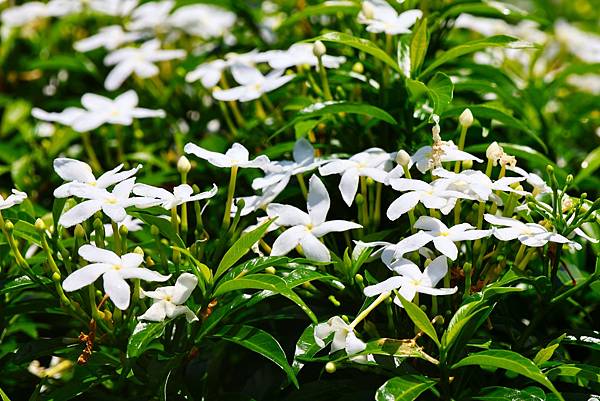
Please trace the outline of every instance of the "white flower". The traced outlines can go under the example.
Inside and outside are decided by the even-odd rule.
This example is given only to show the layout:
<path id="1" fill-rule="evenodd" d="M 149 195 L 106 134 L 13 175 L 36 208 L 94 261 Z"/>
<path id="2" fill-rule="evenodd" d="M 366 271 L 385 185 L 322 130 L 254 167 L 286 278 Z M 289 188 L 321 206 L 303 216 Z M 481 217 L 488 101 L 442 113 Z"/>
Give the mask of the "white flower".
<path id="1" fill-rule="evenodd" d="M 553 232 L 548 232 L 546 228 L 538 224 L 532 223 L 524 223 L 515 219 L 507 217 L 500 217 L 489 214 L 485 214 L 484 218 L 489 223 L 503 228 L 493 228 L 493 234 L 498 240 L 507 241 L 517 239 L 524 245 L 532 247 L 539 247 L 544 246 L 547 242 L 566 243 L 571 243 L 568 239 L 561 235 Z"/>
<path id="2" fill-rule="evenodd" d="M 2 25 L 6 27 L 20 27 L 39 18 L 46 17 L 47 15 L 47 11 L 46 4 L 36 1 L 27 2 L 19 6 L 11 7 L 2 11 L 1 18 Z"/>
<path id="3" fill-rule="evenodd" d="M 359 177 L 369 177 L 378 182 L 385 183 L 388 174 L 385 168 L 387 163 L 392 160 L 390 154 L 378 148 L 371 148 L 355 155 L 346 160 L 337 160 L 327 161 L 326 164 L 319 168 L 319 173 L 324 176 L 334 174 L 340 174 L 341 177 L 339 185 L 339 189 L 343 199 L 349 207 L 352 204 L 358 189 Z"/>
<path id="4" fill-rule="evenodd" d="M 174 286 L 160 287 L 153 291 L 141 291 L 144 296 L 154 299 L 154 303 L 148 308 L 144 314 L 138 317 L 139 320 L 156 321 L 164 321 L 166 317 L 171 319 L 184 314 L 188 322 L 198 321 L 198 319 L 191 309 L 184 304 L 190 296 L 197 285 L 198 281 L 197 277 L 189 273 L 183 273 L 178 278 Z"/>
<path id="5" fill-rule="evenodd" d="M 234 143 L 230 149 L 224 154 L 207 150 L 192 143 L 187 143 L 184 148 L 184 151 L 189 154 L 190 153 L 202 159 L 206 160 L 214 166 L 222 168 L 238 167 L 245 168 L 262 168 L 268 164 L 269 160 L 267 156 L 261 155 L 252 160 L 249 160 L 249 152 L 244 146 L 238 143 Z"/>
<path id="6" fill-rule="evenodd" d="M 106 77 L 104 84 L 107 90 L 114 90 L 120 87 L 129 76 L 134 73 L 141 78 L 148 78 L 159 74 L 159 69 L 154 63 L 161 61 L 171 60 L 185 57 L 186 52 L 182 50 L 161 50 L 159 41 L 155 39 L 143 43 L 139 48 L 131 47 L 116 50 L 106 56 L 103 63 L 108 66 L 116 65 Z"/>
<path id="7" fill-rule="evenodd" d="M 470 160 L 480 162 L 483 160 L 466 152 L 460 150 L 452 141 L 442 142 L 441 148 L 444 154 L 441 157 L 441 162 L 464 161 Z M 413 161 L 416 165 L 418 170 L 423 174 L 432 168 L 432 146 L 424 146 L 418 150 L 412 157 Z"/>
<path id="8" fill-rule="evenodd" d="M 406 34 L 411 32 L 410 27 L 412 27 L 418 19 L 422 17 L 422 11 L 417 9 L 408 10 L 400 14 L 384 0 L 374 0 L 370 1 L 363 1 L 363 8 L 358 17 L 358 22 L 362 24 L 367 24 L 367 32 L 379 33 L 384 32 L 390 35 Z"/>
<path id="9" fill-rule="evenodd" d="M 421 272 L 418 266 L 407 259 L 401 259 L 395 262 L 390 268 L 400 275 L 396 276 L 387 279 L 377 284 L 369 286 L 364 289 L 364 294 L 369 297 L 397 289 L 399 294 L 408 301 L 412 301 L 417 292 L 432 295 L 450 295 L 456 293 L 459 288 L 435 288 L 439 281 L 447 274 L 448 270 L 447 257 L 442 255 L 435 259 Z M 397 297 L 393 300 L 398 306 L 403 307 L 400 301 Z"/>
<path id="10" fill-rule="evenodd" d="M 131 16 L 132 20 L 127 27 L 130 30 L 139 30 L 154 29 L 161 32 L 166 26 L 170 12 L 175 5 L 175 1 L 171 0 L 165 0 L 163 1 L 153 1 L 142 4 L 133 11 Z"/>
<path id="11" fill-rule="evenodd" d="M 165 114 L 163 110 L 154 110 L 137 107 L 138 101 L 138 96 L 134 90 L 130 90 L 118 96 L 113 100 L 99 95 L 88 93 L 83 95 L 81 99 L 82 104 L 85 108 L 85 110 L 73 108 L 69 108 L 61 113 L 48 113 L 35 107 L 32 111 L 32 115 L 37 118 L 47 121 L 55 121 L 72 127 L 75 131 L 82 132 L 93 130 L 106 123 L 122 125 L 131 125 L 134 118 L 164 118 Z"/>
<path id="12" fill-rule="evenodd" d="M 492 230 L 480 230 L 467 223 L 458 224 L 449 228 L 439 220 L 435 218 L 427 216 L 422 216 L 415 222 L 414 227 L 418 229 L 425 230 L 424 233 L 430 236 L 436 249 L 443 254 L 452 260 L 456 260 L 458 253 L 458 249 L 454 243 L 466 240 L 474 240 L 486 237 L 492 234 Z"/>
<path id="13" fill-rule="evenodd" d="M 313 45 L 309 43 L 296 43 L 286 50 L 285 51 L 277 50 L 269 52 L 270 56 L 268 62 L 271 67 L 275 69 L 284 69 L 299 65 L 318 66 L 318 59 L 313 53 Z M 324 55 L 321 57 L 324 68 L 331 68 L 336 69 L 340 67 L 340 65 L 346 61 L 346 57 L 337 57 L 328 55 Z"/>
<path id="14" fill-rule="evenodd" d="M 202 85 L 206 88 L 211 88 L 217 85 L 221 77 L 223 72 L 229 65 L 227 61 L 221 59 L 217 59 L 202 64 L 197 67 L 186 75 L 186 81 L 191 83 L 201 79 Z"/>
<path id="15" fill-rule="evenodd" d="M 164 276 L 154 271 L 144 268 L 139 267 L 143 260 L 143 255 L 136 253 L 129 253 L 119 256 L 111 251 L 86 244 L 79 248 L 78 253 L 82 258 L 91 263 L 73 272 L 64 280 L 62 285 L 64 290 L 68 292 L 75 291 L 93 283 L 101 276 L 103 277 L 103 286 L 106 293 L 118 309 L 124 310 L 128 308 L 130 301 L 130 290 L 129 286 L 125 280 L 135 278 L 147 281 L 157 281 L 162 282 L 168 280 L 170 276 Z"/>
<path id="16" fill-rule="evenodd" d="M 123 17 L 129 15 L 132 11 L 138 4 L 139 0 L 83 0 L 88 2 L 91 9 L 107 15 L 114 16 L 119 16 Z"/>
<path id="17" fill-rule="evenodd" d="M 600 36 L 592 33 L 583 31 L 563 20 L 558 20 L 555 24 L 554 28 L 557 39 L 565 45 L 569 50 L 572 53 L 587 63 L 600 63 Z"/>
<path id="18" fill-rule="evenodd" d="M 164 189 L 144 184 L 137 183 L 133 189 L 133 194 L 147 198 L 156 198 L 156 204 L 160 204 L 160 206 L 167 210 L 170 210 L 175 207 L 185 203 L 204 199 L 211 198 L 217 193 L 217 187 L 214 183 L 211 190 L 194 195 L 192 187 L 187 184 L 182 184 L 174 188 L 172 193 Z"/>
<path id="19" fill-rule="evenodd" d="M 323 182 L 314 174 L 309 181 L 309 190 L 307 204 L 308 214 L 295 207 L 287 205 L 272 203 L 267 208 L 267 213 L 270 218 L 276 218 L 275 223 L 280 226 L 290 227 L 276 239 L 272 247 L 271 256 L 278 256 L 285 255 L 300 244 L 307 258 L 317 261 L 329 262 L 331 258 L 330 253 L 326 246 L 317 239 L 331 232 L 340 232 L 363 227 L 360 225 L 352 222 L 341 220 L 326 221 L 327 214 L 330 208 L 330 198 Z"/>
<path id="20" fill-rule="evenodd" d="M 117 224 L 119 230 L 123 226 L 127 228 L 128 232 L 140 231 L 142 228 L 143 221 L 132 217 L 128 215 L 123 220 Z M 105 237 L 112 237 L 114 233 L 113 232 L 112 224 L 104 224 L 104 233 Z"/>
<path id="21" fill-rule="evenodd" d="M 73 185 L 70 189 L 71 194 L 80 198 L 87 199 L 69 210 L 60 217 L 59 224 L 67 228 L 80 223 L 91 217 L 95 213 L 101 210 L 112 220 L 116 223 L 123 221 L 127 215 L 125 209 L 132 206 L 141 207 L 147 207 L 153 205 L 154 199 L 130 197 L 131 192 L 135 183 L 135 178 L 131 178 L 116 184 L 111 193 L 105 189 L 97 188 L 85 184 Z"/>
<path id="22" fill-rule="evenodd" d="M 121 171 L 123 164 L 118 165 L 117 167 L 103 174 L 96 179 L 92 172 L 91 168 L 87 163 L 73 159 L 67 158 L 56 158 L 53 163 L 54 170 L 61 178 L 67 182 L 58 187 L 54 192 L 54 197 L 61 198 L 72 196 L 71 189 L 75 186 L 86 184 L 92 187 L 100 189 L 105 189 L 111 186 L 129 178 L 136 174 L 138 170 L 143 166 L 141 165 L 129 170 Z"/>
<path id="23" fill-rule="evenodd" d="M 135 32 L 125 32 L 120 25 L 111 25 L 100 29 L 98 33 L 94 35 L 78 41 L 74 45 L 75 49 L 80 52 L 87 52 L 102 47 L 108 50 L 113 50 L 123 45 L 124 44 L 132 42 L 142 38 L 142 34 Z"/>
<path id="24" fill-rule="evenodd" d="M 529 173 L 523 169 L 515 166 L 507 166 L 506 169 L 514 172 L 520 175 L 525 178 L 526 182 L 533 187 L 532 195 L 535 196 L 543 194 L 552 192 L 551 188 L 547 185 L 543 178 L 538 175 L 534 173 Z"/>
<path id="25" fill-rule="evenodd" d="M 325 323 L 321 323 L 314 327 L 314 338 L 315 342 L 320 348 L 324 348 L 325 344 L 324 340 L 328 338 L 333 333 L 334 335 L 331 345 L 330 354 L 343 349 L 349 355 L 353 355 L 363 351 L 367 347 L 364 342 L 357 338 L 353 328 L 338 316 L 334 316 Z"/>
<path id="26" fill-rule="evenodd" d="M 420 201 L 427 209 L 443 209 L 447 204 L 449 198 L 464 198 L 468 195 L 455 191 L 448 190 L 443 186 L 432 184 L 427 183 L 423 181 L 413 179 L 398 178 L 390 180 L 392 188 L 399 191 L 409 191 L 395 200 L 388 208 L 386 215 L 392 221 L 397 219 L 405 213 L 413 209 Z"/>
<path id="27" fill-rule="evenodd" d="M 12 194 L 7 197 L 5 200 L 0 193 L 0 210 L 7 209 L 15 205 L 20 204 L 27 198 L 27 194 L 16 189 L 12 189 Z"/>
<path id="28" fill-rule="evenodd" d="M 197 36 L 206 39 L 221 37 L 229 31 L 236 21 L 236 14 L 217 6 L 205 4 L 193 4 L 195 5 L 184 6 L 177 9 L 169 16 L 168 25 L 181 29 L 191 35 Z"/>
<path id="29" fill-rule="evenodd" d="M 274 70 L 265 76 L 256 68 L 244 65 L 235 65 L 230 69 L 234 78 L 241 86 L 235 87 L 228 89 L 221 89 L 213 91 L 213 97 L 218 100 L 225 101 L 229 101 L 238 100 L 242 102 L 246 102 L 260 98 L 264 94 L 272 91 L 284 85 L 293 79 L 296 76 L 292 74 L 284 75 L 284 70 Z"/>
<path id="30" fill-rule="evenodd" d="M 245 216 L 259 209 L 263 209 L 273 201 L 285 188 L 288 182 L 283 180 L 273 185 L 262 188 L 262 193 L 259 195 L 255 195 L 236 198 L 236 204 L 240 200 L 244 199 L 244 207 L 240 213 L 241 216 Z M 237 212 L 237 204 L 232 206 L 231 215 L 234 216 Z"/>

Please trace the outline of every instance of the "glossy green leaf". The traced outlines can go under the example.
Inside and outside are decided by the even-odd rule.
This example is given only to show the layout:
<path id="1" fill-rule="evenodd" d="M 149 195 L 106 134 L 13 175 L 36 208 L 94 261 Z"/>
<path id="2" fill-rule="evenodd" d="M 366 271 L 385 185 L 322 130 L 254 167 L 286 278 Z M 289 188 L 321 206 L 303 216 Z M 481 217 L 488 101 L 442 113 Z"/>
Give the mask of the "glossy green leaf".
<path id="1" fill-rule="evenodd" d="M 600 383 L 600 367 L 584 364 L 563 364 L 546 371 L 546 376 L 552 379 L 557 378 L 561 378 L 561 380 L 578 383 L 581 386 L 586 387 L 589 382 Z"/>
<path id="2" fill-rule="evenodd" d="M 285 353 L 276 339 L 268 333 L 260 329 L 254 327 L 243 325 L 226 325 L 211 334 L 211 336 L 224 339 L 249 349 L 262 355 L 276 364 L 286 373 L 290 380 L 294 383 L 296 387 L 300 387 L 296 378 L 294 369 L 288 363 Z"/>
<path id="3" fill-rule="evenodd" d="M 399 298 L 405 310 L 412 321 L 421 331 L 429 337 L 436 343 L 439 348 L 441 345 L 436 332 L 428 317 L 422 309 L 418 305 L 406 300 L 401 296 L 397 298 Z"/>
<path id="4" fill-rule="evenodd" d="M 371 55 L 393 68 L 396 72 L 401 72 L 401 71 L 397 63 L 382 49 L 372 42 L 366 39 L 356 37 L 346 33 L 338 32 L 329 32 L 325 34 L 311 39 L 311 41 L 320 40 L 324 42 L 330 42 L 352 47 Z"/>
<path id="5" fill-rule="evenodd" d="M 419 20 L 413 30 L 409 53 L 410 55 L 410 65 L 411 75 L 414 76 L 416 72 L 420 67 L 424 61 L 428 46 L 427 18 L 426 17 Z"/>
<path id="6" fill-rule="evenodd" d="M 325 2 L 325 3 L 307 7 L 300 11 L 292 13 L 277 29 L 280 29 L 295 24 L 304 19 L 313 16 L 317 16 L 342 13 L 348 15 L 357 15 L 360 9 L 360 5 L 351 1 L 337 1 L 333 2 Z"/>
<path id="7" fill-rule="evenodd" d="M 0 388 L 0 397 L 1 401 L 10 401 L 10 400 L 6 393 Z"/>
<path id="8" fill-rule="evenodd" d="M 428 65 L 426 69 L 422 71 L 419 77 L 423 77 L 434 72 L 438 67 L 455 59 L 464 55 L 479 51 L 489 47 L 503 47 L 519 39 L 504 35 L 497 35 L 486 38 L 465 43 L 450 49 L 441 54 L 437 55 L 432 63 Z"/>
<path id="9" fill-rule="evenodd" d="M 166 326 L 166 322 L 160 322 L 156 323 L 147 323 L 144 328 L 131 336 L 127 346 L 127 358 L 135 358 L 140 356 L 147 349 L 151 342 L 162 335 Z"/>
<path id="10" fill-rule="evenodd" d="M 403 376 L 395 377 L 389 380 L 378 389 L 375 396 L 376 401 L 414 401 L 425 391 L 434 386 L 436 382 L 424 376 L 418 375 L 405 375 Z"/>
<path id="11" fill-rule="evenodd" d="M 138 218 L 144 222 L 149 225 L 154 225 L 158 228 L 160 233 L 170 240 L 173 244 L 181 248 L 185 248 L 185 244 L 179 235 L 175 231 L 170 221 L 157 216 L 151 215 L 146 213 L 134 212 L 128 212 L 132 216 Z"/>
<path id="12" fill-rule="evenodd" d="M 529 359 L 515 352 L 506 350 L 489 350 L 469 355 L 451 367 L 451 369 L 456 369 L 460 367 L 471 366 L 475 365 L 482 366 L 487 366 L 504 369 L 524 376 L 544 386 L 554 393 L 559 399 L 564 400 L 550 381 L 542 372 L 538 366 Z"/>
<path id="13" fill-rule="evenodd" d="M 411 78 L 411 66 L 410 43 L 410 36 L 405 35 L 400 37 L 398 44 L 397 53 L 397 59 L 400 70 L 402 74 L 405 78 Z"/>
<path id="14" fill-rule="evenodd" d="M 311 358 L 318 353 L 322 349 L 316 343 L 314 339 L 314 329 L 316 325 L 312 324 L 306 328 L 296 343 L 296 344 L 292 366 L 296 374 L 303 368 L 304 364 L 298 359 L 305 358 Z"/>
<path id="15" fill-rule="evenodd" d="M 588 154 L 585 158 L 581 164 L 581 169 L 575 177 L 573 183 L 577 184 L 594 173 L 600 166 L 600 147 L 597 147 Z"/>
<path id="16" fill-rule="evenodd" d="M 427 87 L 429 91 L 429 95 L 432 99 L 434 104 L 434 113 L 441 114 L 450 104 L 453 98 L 453 90 L 454 86 L 450 78 L 445 74 L 439 72 L 434 75 L 434 77 L 428 82 Z"/>
<path id="17" fill-rule="evenodd" d="M 509 400 L 514 401 L 545 401 L 545 395 L 544 391 L 536 387 L 532 387 L 522 390 L 504 387 L 491 387 L 483 390 L 483 395 L 474 397 L 474 399 L 482 401 L 505 401 Z"/>
<path id="18" fill-rule="evenodd" d="M 224 273 L 248 252 L 254 244 L 262 238 L 267 231 L 272 221 L 273 220 L 263 223 L 253 230 L 242 235 L 231 247 L 222 258 L 217 268 L 215 275 L 215 280 L 219 278 Z"/>

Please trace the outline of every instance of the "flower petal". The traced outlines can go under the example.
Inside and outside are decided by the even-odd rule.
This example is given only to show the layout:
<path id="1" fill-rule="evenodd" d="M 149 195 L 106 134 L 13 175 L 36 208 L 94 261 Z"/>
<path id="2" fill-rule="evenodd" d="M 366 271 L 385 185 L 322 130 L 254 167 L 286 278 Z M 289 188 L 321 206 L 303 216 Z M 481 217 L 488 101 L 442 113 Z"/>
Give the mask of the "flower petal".
<path id="1" fill-rule="evenodd" d="M 425 269 L 423 273 L 424 285 L 426 284 L 431 287 L 435 287 L 442 278 L 447 274 L 448 270 L 447 257 L 442 255 L 433 260 Z"/>
<path id="2" fill-rule="evenodd" d="M 270 203 L 267 208 L 267 213 L 270 218 L 276 218 L 275 223 L 280 226 L 308 226 L 311 222 L 310 217 L 308 214 L 293 206 L 274 203 Z"/>
<path id="3" fill-rule="evenodd" d="M 359 174 L 357 168 L 350 168 L 343 173 L 340 180 L 339 186 L 338 186 L 343 199 L 348 206 L 351 206 L 357 193 L 359 181 Z"/>
<path id="4" fill-rule="evenodd" d="M 59 224 L 66 228 L 71 227 L 84 221 L 91 217 L 95 213 L 102 209 L 102 203 L 97 200 L 88 200 L 83 202 L 82 202 L 70 209 L 60 217 Z"/>
<path id="5" fill-rule="evenodd" d="M 322 181 L 316 175 L 312 175 L 309 181 L 309 189 L 307 203 L 307 209 L 312 225 L 317 226 L 325 222 L 327 214 L 330 208 L 330 197 Z"/>
<path id="6" fill-rule="evenodd" d="M 456 260 L 458 254 L 458 250 L 456 246 L 452 240 L 447 237 L 443 236 L 433 237 L 433 242 L 436 249 L 443 254 L 447 256 L 452 260 Z"/>
<path id="7" fill-rule="evenodd" d="M 103 274 L 108 271 L 111 267 L 110 265 L 103 263 L 97 263 L 93 264 L 90 264 L 79 269 L 73 272 L 63 281 L 62 286 L 65 291 L 69 292 L 77 290 L 91 284 L 99 278 Z"/>
<path id="8" fill-rule="evenodd" d="M 379 283 L 365 287 L 363 291 L 364 295 L 368 297 L 372 297 L 392 290 L 400 288 L 406 280 L 405 278 L 399 276 L 395 276 L 387 279 Z"/>
<path id="9" fill-rule="evenodd" d="M 130 301 L 130 287 L 117 271 L 112 269 L 103 274 L 104 289 L 106 293 L 118 309 L 125 310 L 128 308 Z"/>
<path id="10" fill-rule="evenodd" d="M 119 271 L 120 276 L 124 279 L 128 279 L 135 278 L 140 279 L 145 281 L 158 282 L 163 282 L 168 280 L 172 275 L 164 276 L 159 273 L 146 268 L 124 268 Z"/>
<path id="11" fill-rule="evenodd" d="M 172 302 L 178 305 L 183 304 L 189 297 L 198 284 L 198 280 L 196 276 L 192 274 L 188 273 L 182 273 L 178 278 L 175 285 L 172 298 Z"/>
<path id="12" fill-rule="evenodd" d="M 296 247 L 299 243 L 301 237 L 308 234 L 307 229 L 303 226 L 295 226 L 286 230 L 277 238 L 273 244 L 271 252 L 271 256 L 281 256 L 286 254 Z"/>
<path id="13" fill-rule="evenodd" d="M 152 304 L 145 312 L 145 313 L 138 317 L 139 320 L 143 320 L 159 322 L 164 320 L 166 316 L 165 304 L 166 302 L 161 300 Z"/>
<path id="14" fill-rule="evenodd" d="M 299 242 L 302 247 L 304 253 L 307 258 L 315 261 L 324 262 L 331 262 L 331 257 L 330 252 L 326 246 L 322 243 L 313 235 L 309 233 L 307 233 L 300 238 Z"/>
<path id="15" fill-rule="evenodd" d="M 115 253 L 109 250 L 97 247 L 94 245 L 89 244 L 85 244 L 79 248 L 78 253 L 82 258 L 89 262 L 98 263 L 104 263 L 112 265 L 117 265 L 121 264 L 121 260 L 119 256 Z"/>
<path id="16" fill-rule="evenodd" d="M 386 214 L 388 218 L 392 221 L 397 220 L 401 216 L 410 210 L 412 210 L 418 203 L 421 197 L 420 192 L 412 191 L 414 192 L 409 192 L 402 195 L 392 202 L 388 208 Z"/>
<path id="17" fill-rule="evenodd" d="M 318 238 L 331 232 L 341 232 L 350 230 L 355 229 L 362 228 L 362 225 L 353 222 L 342 220 L 332 220 L 323 223 L 313 228 L 312 228 L 311 232 Z"/>

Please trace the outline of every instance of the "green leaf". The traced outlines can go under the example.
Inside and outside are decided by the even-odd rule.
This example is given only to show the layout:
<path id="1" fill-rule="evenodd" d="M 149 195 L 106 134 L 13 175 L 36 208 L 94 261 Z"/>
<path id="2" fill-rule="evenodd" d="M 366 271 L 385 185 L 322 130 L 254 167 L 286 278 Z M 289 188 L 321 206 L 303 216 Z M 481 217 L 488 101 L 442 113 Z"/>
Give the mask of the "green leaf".
<path id="1" fill-rule="evenodd" d="M 306 7 L 301 11 L 292 13 L 277 29 L 277 30 L 297 23 L 303 19 L 313 16 L 317 16 L 342 13 L 340 14 L 354 15 L 358 14 L 360 7 L 357 3 L 350 1 L 336 1 L 334 2 L 327 3 Z"/>
<path id="2" fill-rule="evenodd" d="M 504 35 L 498 35 L 465 43 L 452 48 L 441 54 L 436 56 L 433 61 L 418 77 L 423 77 L 431 73 L 440 66 L 461 56 L 482 50 L 489 47 L 503 47 L 513 42 L 518 41 L 518 39 L 516 38 Z"/>
<path id="3" fill-rule="evenodd" d="M 550 378 L 560 377 L 564 380 L 570 382 L 574 382 L 586 388 L 589 382 L 600 383 L 600 368 L 591 365 L 581 364 L 564 364 L 551 369 L 546 372 L 546 375 Z"/>
<path id="4" fill-rule="evenodd" d="M 299 359 L 303 358 L 311 358 L 318 353 L 321 349 L 316 343 L 314 339 L 314 331 L 315 325 L 311 323 L 303 332 L 296 344 L 293 363 L 292 364 L 293 369 L 296 374 L 301 370 L 304 365 Z"/>
<path id="5" fill-rule="evenodd" d="M 413 31 L 412 39 L 410 45 L 410 69 L 413 77 L 424 61 L 428 46 L 427 17 L 420 19 Z"/>
<path id="6" fill-rule="evenodd" d="M 360 38 L 341 32 L 329 32 L 325 34 L 309 40 L 312 41 L 320 40 L 324 42 L 329 42 L 336 43 L 352 47 L 371 55 L 388 65 L 398 72 L 402 72 L 396 62 L 382 49 L 372 42 L 366 39 Z"/>
<path id="7" fill-rule="evenodd" d="M 532 387 L 522 390 L 504 387 L 492 387 L 484 389 L 485 395 L 474 397 L 474 399 L 482 401 L 504 401 L 508 400 L 515 401 L 545 401 L 545 395 L 544 391 L 537 387 Z"/>
<path id="8" fill-rule="evenodd" d="M 18 99 L 14 101 L 7 104 L 4 110 L 2 117 L 2 122 L 0 128 L 0 135 L 4 136 L 14 130 L 15 128 L 29 117 L 31 108 L 31 104 L 23 99 Z"/>
<path id="9" fill-rule="evenodd" d="M 0 397 L 1 401 L 10 401 L 9 397 L 8 397 L 4 391 L 0 388 Z"/>
<path id="10" fill-rule="evenodd" d="M 147 323 L 144 328 L 130 337 L 127 347 L 127 358 L 136 358 L 143 354 L 153 340 L 161 336 L 163 333 L 167 322 L 163 322 L 156 323 Z"/>
<path id="11" fill-rule="evenodd" d="M 268 274 L 252 274 L 221 283 L 216 289 L 213 295 L 215 298 L 228 292 L 246 289 L 258 289 L 271 291 L 279 294 L 289 299 L 300 307 L 309 317 L 313 322 L 318 323 L 315 315 L 305 303 L 292 289 L 288 288 L 285 281 L 281 278 L 277 276 Z"/>
<path id="12" fill-rule="evenodd" d="M 378 389 L 375 397 L 376 401 L 412 401 L 417 399 L 421 393 L 422 393 L 435 385 L 435 381 L 431 380 L 424 376 L 418 375 L 405 375 L 403 376 L 395 377 L 389 380 Z"/>
<path id="13" fill-rule="evenodd" d="M 453 96 L 453 90 L 454 86 L 449 77 L 445 74 L 438 72 L 429 82 L 427 85 L 420 81 L 409 79 L 406 80 L 407 87 L 413 98 L 417 98 L 425 94 L 430 98 L 433 104 L 434 113 L 441 114 L 448 106 L 452 100 Z"/>
<path id="14" fill-rule="evenodd" d="M 393 125 L 397 124 L 396 120 L 386 111 L 375 106 L 367 104 L 347 102 L 345 101 L 327 101 L 309 105 L 298 112 L 292 120 L 274 133 L 271 137 L 278 135 L 301 121 L 331 114 L 336 114 L 340 113 L 364 115 L 381 120 Z"/>
<path id="15" fill-rule="evenodd" d="M 287 375 L 297 388 L 299 385 L 293 369 L 288 362 L 285 353 L 276 339 L 268 333 L 264 331 L 254 327 L 243 325 L 225 325 L 210 336 L 221 338 L 239 345 L 264 356 L 279 366 Z"/>
<path id="16" fill-rule="evenodd" d="M 400 37 L 398 44 L 397 53 L 397 59 L 400 70 L 402 74 L 405 78 L 411 78 L 411 66 L 410 45 L 409 41 L 411 37 L 406 35 Z"/>
<path id="17" fill-rule="evenodd" d="M 575 177 L 573 183 L 577 184 L 595 172 L 600 166 L 600 147 L 597 147 L 588 154 L 585 158 L 581 164 L 582 169 L 578 173 Z"/>
<path id="18" fill-rule="evenodd" d="M 263 237 L 273 220 L 269 220 L 251 231 L 241 236 L 223 256 L 215 274 L 215 280 L 219 278 L 224 273 L 248 252 L 254 244 L 260 240 Z"/>
<path id="19" fill-rule="evenodd" d="M 156 216 L 145 213 L 135 212 L 130 212 L 129 214 L 134 217 L 138 218 L 147 224 L 158 226 L 159 232 L 167 238 L 177 246 L 181 248 L 185 248 L 185 244 L 181 238 L 176 232 L 173 227 L 170 221 Z"/>
<path id="20" fill-rule="evenodd" d="M 27 276 L 21 276 L 17 278 L 6 282 L 2 282 L 2 285 L 0 287 L 0 294 L 2 294 L 19 291 L 20 290 L 37 287 L 40 284 L 33 281 Z M 43 284 L 50 284 L 53 282 L 47 278 L 42 276 L 37 276 Z"/>
<path id="21" fill-rule="evenodd" d="M 515 352 L 506 350 L 489 350 L 470 355 L 464 358 L 460 361 L 452 366 L 451 369 L 455 369 L 460 367 L 477 365 L 482 366 L 488 366 L 505 369 L 512 372 L 522 375 L 544 386 L 554 393 L 561 400 L 565 401 L 554 386 L 535 364 L 529 359 Z"/>
<path id="22" fill-rule="evenodd" d="M 535 364 L 539 366 L 546 362 L 550 360 L 555 351 L 559 346 L 561 341 L 567 336 L 564 334 L 559 337 L 548 344 L 548 346 L 539 350 L 533 360 Z"/>
<path id="23" fill-rule="evenodd" d="M 413 303 L 407 300 L 401 296 L 397 297 L 401 302 L 408 315 L 412 321 L 420 330 L 434 341 L 439 348 L 441 346 L 436 332 L 428 317 L 424 311 L 420 307 Z"/>
<path id="24" fill-rule="evenodd" d="M 537 133 L 534 132 L 528 125 L 498 108 L 487 105 L 469 105 L 468 107 L 476 118 L 487 118 L 495 120 L 506 126 L 525 132 L 541 146 L 544 151 L 547 151 L 547 146 Z M 464 110 L 466 106 L 458 106 L 445 111 L 442 117 L 448 117 L 459 116 Z"/>

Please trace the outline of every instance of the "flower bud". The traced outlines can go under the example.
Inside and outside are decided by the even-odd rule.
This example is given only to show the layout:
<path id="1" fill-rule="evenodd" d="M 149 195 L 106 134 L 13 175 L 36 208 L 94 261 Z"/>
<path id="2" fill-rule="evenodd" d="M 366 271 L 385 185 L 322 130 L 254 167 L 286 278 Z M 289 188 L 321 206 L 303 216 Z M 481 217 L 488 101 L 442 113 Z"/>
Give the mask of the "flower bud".
<path id="1" fill-rule="evenodd" d="M 121 225 L 119 228 L 119 232 L 121 236 L 127 236 L 128 232 L 128 228 L 124 225 Z"/>
<path id="2" fill-rule="evenodd" d="M 179 159 L 177 163 L 177 169 L 180 174 L 187 174 L 191 169 L 191 164 L 187 157 L 183 154 Z"/>
<path id="3" fill-rule="evenodd" d="M 472 169 L 473 165 L 473 160 L 466 160 L 462 162 L 462 167 L 467 170 Z"/>
<path id="4" fill-rule="evenodd" d="M 276 269 L 272 266 L 268 266 L 270 267 L 265 268 L 265 273 L 274 275 L 276 273 Z"/>
<path id="5" fill-rule="evenodd" d="M 335 372 L 336 370 L 336 366 L 334 362 L 327 362 L 327 365 L 326 363 L 325 368 L 326 372 L 331 374 Z"/>
<path id="6" fill-rule="evenodd" d="M 319 58 L 323 56 L 326 52 L 326 48 L 322 41 L 318 40 L 314 42 L 313 47 L 313 54 L 317 57 Z"/>
<path id="7" fill-rule="evenodd" d="M 52 280 L 55 282 L 59 282 L 61 280 L 61 276 L 60 273 L 56 272 L 55 271 L 52 275 Z"/>
<path id="8" fill-rule="evenodd" d="M 502 157 L 504 153 L 503 148 L 495 141 L 489 145 L 486 151 L 486 156 L 489 160 L 493 160 L 494 164 L 495 165 L 496 165 L 498 160 Z"/>
<path id="9" fill-rule="evenodd" d="M 352 70 L 352 71 L 359 74 L 363 74 L 364 72 L 364 66 L 361 62 L 357 62 L 353 65 Z"/>
<path id="10" fill-rule="evenodd" d="M 133 251 L 133 253 L 140 254 L 138 255 L 144 256 L 144 252 L 142 248 L 138 246 L 136 246 Z"/>
<path id="11" fill-rule="evenodd" d="M 155 265 L 155 263 L 153 259 L 149 256 L 147 256 L 145 260 L 146 266 L 151 267 Z"/>
<path id="12" fill-rule="evenodd" d="M 12 232 L 14 229 L 14 224 L 9 220 L 8 219 L 5 223 L 4 227 L 8 232 Z"/>
<path id="13" fill-rule="evenodd" d="M 360 274 L 356 274 L 354 278 L 355 280 L 355 282 L 359 283 L 363 283 L 364 281 L 364 279 L 362 275 Z"/>
<path id="14" fill-rule="evenodd" d="M 411 160 L 411 158 L 409 154 L 404 150 L 399 150 L 397 153 L 395 160 L 399 165 L 404 166 L 408 166 Z"/>
<path id="15" fill-rule="evenodd" d="M 466 108 L 461 114 L 459 118 L 459 124 L 466 128 L 470 127 L 473 123 L 474 118 L 473 117 L 472 113 L 469 108 Z"/>
<path id="16" fill-rule="evenodd" d="M 151 234 L 154 236 L 158 236 L 160 232 L 159 228 L 155 225 L 152 225 L 151 228 Z"/>
<path id="17" fill-rule="evenodd" d="M 79 239 L 83 239 L 85 236 L 85 231 L 82 225 L 81 224 L 77 224 L 74 231 L 75 237 Z"/>
<path id="18" fill-rule="evenodd" d="M 38 218 L 35 223 L 35 228 L 38 232 L 42 232 L 46 229 L 46 225 L 45 224 L 41 218 Z"/>

